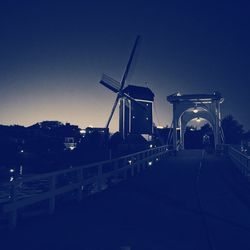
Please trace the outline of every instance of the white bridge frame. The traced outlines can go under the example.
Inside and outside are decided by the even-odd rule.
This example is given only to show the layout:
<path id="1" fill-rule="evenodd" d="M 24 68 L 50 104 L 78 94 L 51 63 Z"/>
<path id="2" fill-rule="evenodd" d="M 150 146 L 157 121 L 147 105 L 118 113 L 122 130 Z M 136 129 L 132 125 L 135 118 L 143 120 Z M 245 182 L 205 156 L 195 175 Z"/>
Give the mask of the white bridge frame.
<path id="1" fill-rule="evenodd" d="M 221 126 L 221 114 L 220 105 L 224 100 L 219 92 L 215 92 L 212 94 L 202 94 L 182 95 L 178 93 L 168 96 L 167 99 L 173 106 L 173 146 L 174 150 L 184 149 L 184 136 L 186 128 L 188 122 L 196 118 L 201 118 L 207 120 L 211 125 L 213 129 L 215 147 L 220 144 L 223 143 L 222 138 L 223 136 Z M 178 144 L 178 140 L 177 131 L 180 128 L 180 140 Z"/>

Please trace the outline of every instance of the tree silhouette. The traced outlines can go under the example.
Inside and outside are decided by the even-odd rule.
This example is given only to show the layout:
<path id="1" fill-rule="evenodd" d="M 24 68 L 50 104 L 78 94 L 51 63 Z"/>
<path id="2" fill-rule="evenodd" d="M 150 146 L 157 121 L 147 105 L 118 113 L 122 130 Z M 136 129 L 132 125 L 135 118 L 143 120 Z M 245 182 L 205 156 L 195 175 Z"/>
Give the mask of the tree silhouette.
<path id="1" fill-rule="evenodd" d="M 244 147 L 248 148 L 248 146 L 250 151 L 250 130 L 247 131 L 247 132 L 243 134 L 243 136 L 242 140 L 243 146 L 246 146 Z"/>
<path id="2" fill-rule="evenodd" d="M 228 144 L 240 144 L 243 136 L 244 131 L 243 129 L 243 125 L 241 125 L 237 120 L 236 121 L 232 115 L 227 115 L 222 121 L 221 126 L 222 126 L 225 138 L 225 143 Z"/>

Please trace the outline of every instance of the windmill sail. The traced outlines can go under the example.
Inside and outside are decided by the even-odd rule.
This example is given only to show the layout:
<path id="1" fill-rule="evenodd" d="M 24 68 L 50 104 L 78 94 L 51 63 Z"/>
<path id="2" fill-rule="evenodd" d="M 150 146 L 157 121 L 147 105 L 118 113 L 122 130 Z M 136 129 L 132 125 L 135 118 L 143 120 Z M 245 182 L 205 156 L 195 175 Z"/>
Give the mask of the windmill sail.
<path id="1" fill-rule="evenodd" d="M 118 103 L 120 98 L 123 97 L 124 97 L 132 101 L 137 103 L 137 101 L 133 98 L 128 95 L 128 94 L 123 92 L 124 86 L 130 70 L 133 59 L 135 55 L 136 49 L 138 45 L 140 38 L 140 36 L 137 36 L 133 47 L 127 64 L 122 78 L 121 82 L 119 82 L 108 76 L 104 74 L 103 75 L 100 81 L 100 83 L 112 91 L 116 93 L 117 93 L 117 95 L 110 114 L 106 125 L 106 128 L 108 128 L 113 116 Z M 138 105 L 140 105 L 139 102 Z"/>
<path id="2" fill-rule="evenodd" d="M 120 91 L 121 87 L 121 86 L 120 82 L 117 81 L 112 78 L 111 77 L 104 74 L 103 74 L 101 79 L 100 82 L 103 85 L 112 91 L 116 93 L 118 93 Z"/>
<path id="3" fill-rule="evenodd" d="M 110 123 L 113 116 L 119 100 L 120 99 L 119 94 L 118 94 L 112 108 L 109 118 L 106 125 L 106 128 L 108 128 Z"/>
<path id="4" fill-rule="evenodd" d="M 121 83 L 121 89 L 123 89 L 125 83 L 128 76 L 129 71 L 131 67 L 132 62 L 136 51 L 136 49 L 140 40 L 141 39 L 139 35 L 138 35 L 136 39 L 135 43 L 132 50 L 127 64 L 122 78 Z"/>

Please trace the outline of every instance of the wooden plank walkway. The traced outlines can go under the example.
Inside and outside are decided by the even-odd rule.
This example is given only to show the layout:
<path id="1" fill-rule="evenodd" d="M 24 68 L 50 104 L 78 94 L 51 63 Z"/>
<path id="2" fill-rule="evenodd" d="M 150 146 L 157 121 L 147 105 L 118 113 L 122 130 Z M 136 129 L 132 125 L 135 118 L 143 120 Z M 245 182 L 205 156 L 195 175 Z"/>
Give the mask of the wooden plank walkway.
<path id="1" fill-rule="evenodd" d="M 176 157 L 172 156 L 149 169 L 141 174 L 105 191 L 89 197 L 79 204 L 67 204 L 62 208 L 58 208 L 54 215 L 45 215 L 31 218 L 20 223 L 14 231 L 0 231 L 0 248 L 6 250 L 10 249 L 41 250 L 76 250 L 80 249 L 93 250 L 110 250 L 114 249 L 147 250 L 173 250 L 178 249 L 183 250 L 209 250 L 236 249 L 245 250 L 250 249 L 250 186 L 229 160 L 205 154 L 198 151 L 184 151 Z"/>

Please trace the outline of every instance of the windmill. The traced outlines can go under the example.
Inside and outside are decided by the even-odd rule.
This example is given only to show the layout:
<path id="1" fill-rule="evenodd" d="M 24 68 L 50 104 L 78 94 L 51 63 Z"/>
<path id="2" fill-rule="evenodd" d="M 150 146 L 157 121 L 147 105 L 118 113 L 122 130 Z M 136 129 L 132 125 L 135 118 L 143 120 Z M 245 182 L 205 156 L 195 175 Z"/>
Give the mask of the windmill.
<path id="1" fill-rule="evenodd" d="M 130 100 L 130 101 L 135 103 L 142 107 L 144 109 L 146 108 L 138 102 L 132 97 L 124 91 L 125 84 L 130 70 L 136 50 L 137 47 L 140 40 L 140 36 L 137 36 L 133 47 L 127 64 L 124 73 L 120 82 L 119 82 L 108 76 L 104 74 L 103 75 L 100 81 L 100 83 L 112 91 L 117 94 L 116 98 L 114 103 L 110 114 L 106 125 L 106 129 L 108 129 L 118 103 L 121 98 L 124 98 Z"/>

